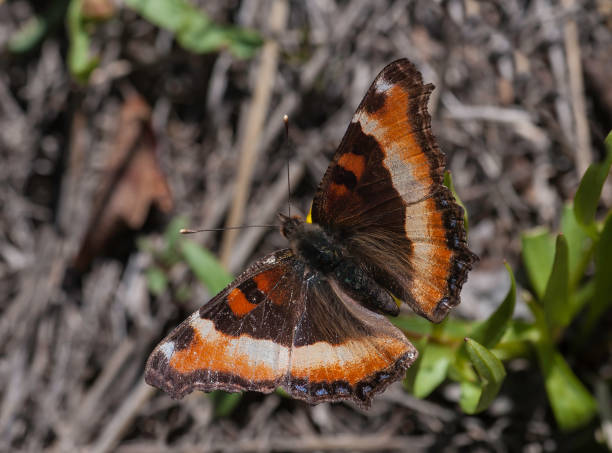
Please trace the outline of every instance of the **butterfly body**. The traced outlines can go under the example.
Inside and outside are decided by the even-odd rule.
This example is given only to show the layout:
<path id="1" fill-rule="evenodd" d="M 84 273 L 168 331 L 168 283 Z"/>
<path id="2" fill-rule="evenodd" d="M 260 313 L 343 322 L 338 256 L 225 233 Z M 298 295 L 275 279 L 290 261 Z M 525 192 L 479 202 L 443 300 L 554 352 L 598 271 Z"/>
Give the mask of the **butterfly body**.
<path id="1" fill-rule="evenodd" d="M 289 240 L 292 251 L 305 262 L 308 267 L 321 274 L 321 278 L 332 279 L 344 292 L 355 300 L 373 310 L 392 315 L 399 315 L 399 308 L 389 293 L 375 279 L 368 271 L 365 263 L 358 263 L 347 248 L 342 244 L 342 234 L 326 231 L 324 227 L 316 224 L 307 223 L 298 217 L 287 217 L 281 215 L 282 224 L 281 229 L 282 234 Z"/>
<path id="2" fill-rule="evenodd" d="M 349 400 L 367 408 L 373 396 L 401 377 L 417 357 L 417 351 L 400 330 L 393 326 L 383 314 L 397 315 L 398 308 L 392 295 L 405 302 L 418 314 L 438 323 L 459 300 L 459 292 L 476 257 L 467 247 L 462 210 L 442 182 L 445 160 L 431 132 L 427 101 L 433 85 L 424 85 L 419 71 L 404 58 L 387 65 L 375 79 L 356 112 L 320 184 L 312 204 L 312 224 L 295 217 L 281 216 L 281 233 L 288 239 L 289 247 L 257 260 L 229 285 L 174 330 L 154 349 L 146 365 L 145 380 L 177 399 L 194 390 L 257 391 L 268 393 L 281 386 L 293 397 L 310 403 Z"/>

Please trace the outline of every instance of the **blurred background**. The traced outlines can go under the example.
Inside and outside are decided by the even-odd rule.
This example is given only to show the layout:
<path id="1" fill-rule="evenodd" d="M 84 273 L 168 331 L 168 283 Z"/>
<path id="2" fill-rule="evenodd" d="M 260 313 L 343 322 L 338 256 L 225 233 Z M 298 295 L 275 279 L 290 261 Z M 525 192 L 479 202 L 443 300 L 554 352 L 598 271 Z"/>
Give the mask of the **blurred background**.
<path id="1" fill-rule="evenodd" d="M 119 0 L 9 1 L 0 1 L 0 451 L 246 451 L 606 451 L 612 447 L 612 321 L 609 286 L 612 250 L 605 218 L 612 205 L 612 189 L 606 163 L 596 167 L 603 190 L 591 196 L 595 221 L 574 216 L 571 201 L 588 166 L 606 159 L 605 137 L 612 128 L 612 0 L 285 1 Z M 183 238 L 177 229 L 270 224 L 287 208 L 286 166 L 290 168 L 292 210 L 306 214 L 318 183 L 356 108 L 376 74 L 390 61 L 408 57 L 436 88 L 429 101 L 433 132 L 446 156 L 455 188 L 469 212 L 469 247 L 480 256 L 450 321 L 434 328 L 403 312 L 398 323 L 429 360 L 378 397 L 369 412 L 348 404 L 307 405 L 276 394 L 193 394 L 178 402 L 142 382 L 146 356 L 161 339 L 257 257 L 286 245 L 276 228 L 214 231 Z M 505 321 L 497 339 L 485 343 L 504 363 L 506 379 L 491 391 L 481 369 L 462 374 L 461 339 L 505 301 L 515 319 Z M 573 306 L 570 317 L 552 325 L 549 339 L 533 307 L 541 299 L 545 310 L 561 299 Z M 469 383 L 497 398 L 469 400 Z M 290 117 L 290 145 L 284 140 L 283 114 Z M 569 242 L 569 271 L 563 267 L 563 242 Z M 505 263 L 514 271 L 518 286 L 513 293 Z M 550 296 L 569 273 L 571 282 Z"/>

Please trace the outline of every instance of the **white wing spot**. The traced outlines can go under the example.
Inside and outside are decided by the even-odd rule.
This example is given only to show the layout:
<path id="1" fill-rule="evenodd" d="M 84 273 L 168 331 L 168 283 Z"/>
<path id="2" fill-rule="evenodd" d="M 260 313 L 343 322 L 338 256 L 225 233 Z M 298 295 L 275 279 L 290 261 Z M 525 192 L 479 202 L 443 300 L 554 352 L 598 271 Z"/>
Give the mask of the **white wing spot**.
<path id="1" fill-rule="evenodd" d="M 374 88 L 377 93 L 383 93 L 391 89 L 392 85 L 392 84 L 383 77 L 380 77 L 380 78 L 376 80 Z"/>
<path id="2" fill-rule="evenodd" d="M 160 347 L 160 351 L 165 355 L 166 359 L 170 360 L 170 359 L 173 354 L 175 349 L 175 345 L 174 341 L 170 341 L 163 343 Z"/>

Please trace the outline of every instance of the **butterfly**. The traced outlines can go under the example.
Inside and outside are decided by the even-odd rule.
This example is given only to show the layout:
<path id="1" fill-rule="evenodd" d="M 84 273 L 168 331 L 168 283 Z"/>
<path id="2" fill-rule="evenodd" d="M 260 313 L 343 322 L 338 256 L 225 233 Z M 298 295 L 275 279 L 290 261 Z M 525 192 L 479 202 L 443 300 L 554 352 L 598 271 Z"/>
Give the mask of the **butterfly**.
<path id="1" fill-rule="evenodd" d="M 417 350 L 397 327 L 393 326 L 385 315 L 395 316 L 400 312 L 396 300 L 406 302 L 415 312 L 434 322 L 440 322 L 459 301 L 460 289 L 477 257 L 467 248 L 462 209 L 455 203 L 452 193 L 442 184 L 445 158 L 431 133 L 427 102 L 434 85 L 424 85 L 418 69 L 404 58 L 388 64 L 375 79 L 358 108 L 316 192 L 311 209 L 312 224 L 299 217 L 281 216 L 281 232 L 290 246 L 259 259 L 223 290 L 176 328 L 154 350 L 146 363 L 145 382 L 166 391 L 172 398 L 180 398 L 194 390 L 254 391 L 269 393 L 281 386 L 291 397 L 313 403 L 347 400 L 368 408 L 373 397 L 402 376 L 417 357 Z"/>

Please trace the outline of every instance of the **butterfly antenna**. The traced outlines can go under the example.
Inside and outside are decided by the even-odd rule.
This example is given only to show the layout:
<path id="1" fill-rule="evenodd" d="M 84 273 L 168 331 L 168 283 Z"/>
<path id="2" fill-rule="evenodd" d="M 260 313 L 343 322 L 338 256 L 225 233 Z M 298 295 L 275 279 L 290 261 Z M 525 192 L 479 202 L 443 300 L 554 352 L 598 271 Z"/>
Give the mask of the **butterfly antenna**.
<path id="1" fill-rule="evenodd" d="M 291 217 L 291 197 L 290 174 L 289 168 L 290 158 L 290 149 L 289 126 L 289 119 L 287 115 L 284 115 L 283 119 L 285 128 L 286 153 L 286 167 L 287 175 L 288 197 L 288 216 Z"/>
<path id="2" fill-rule="evenodd" d="M 238 229 L 253 228 L 276 228 L 276 225 L 246 225 L 242 226 L 235 226 L 218 228 L 202 229 L 195 229 L 197 230 L 183 228 L 179 230 L 179 234 L 193 234 L 203 232 L 221 231 Z"/>

